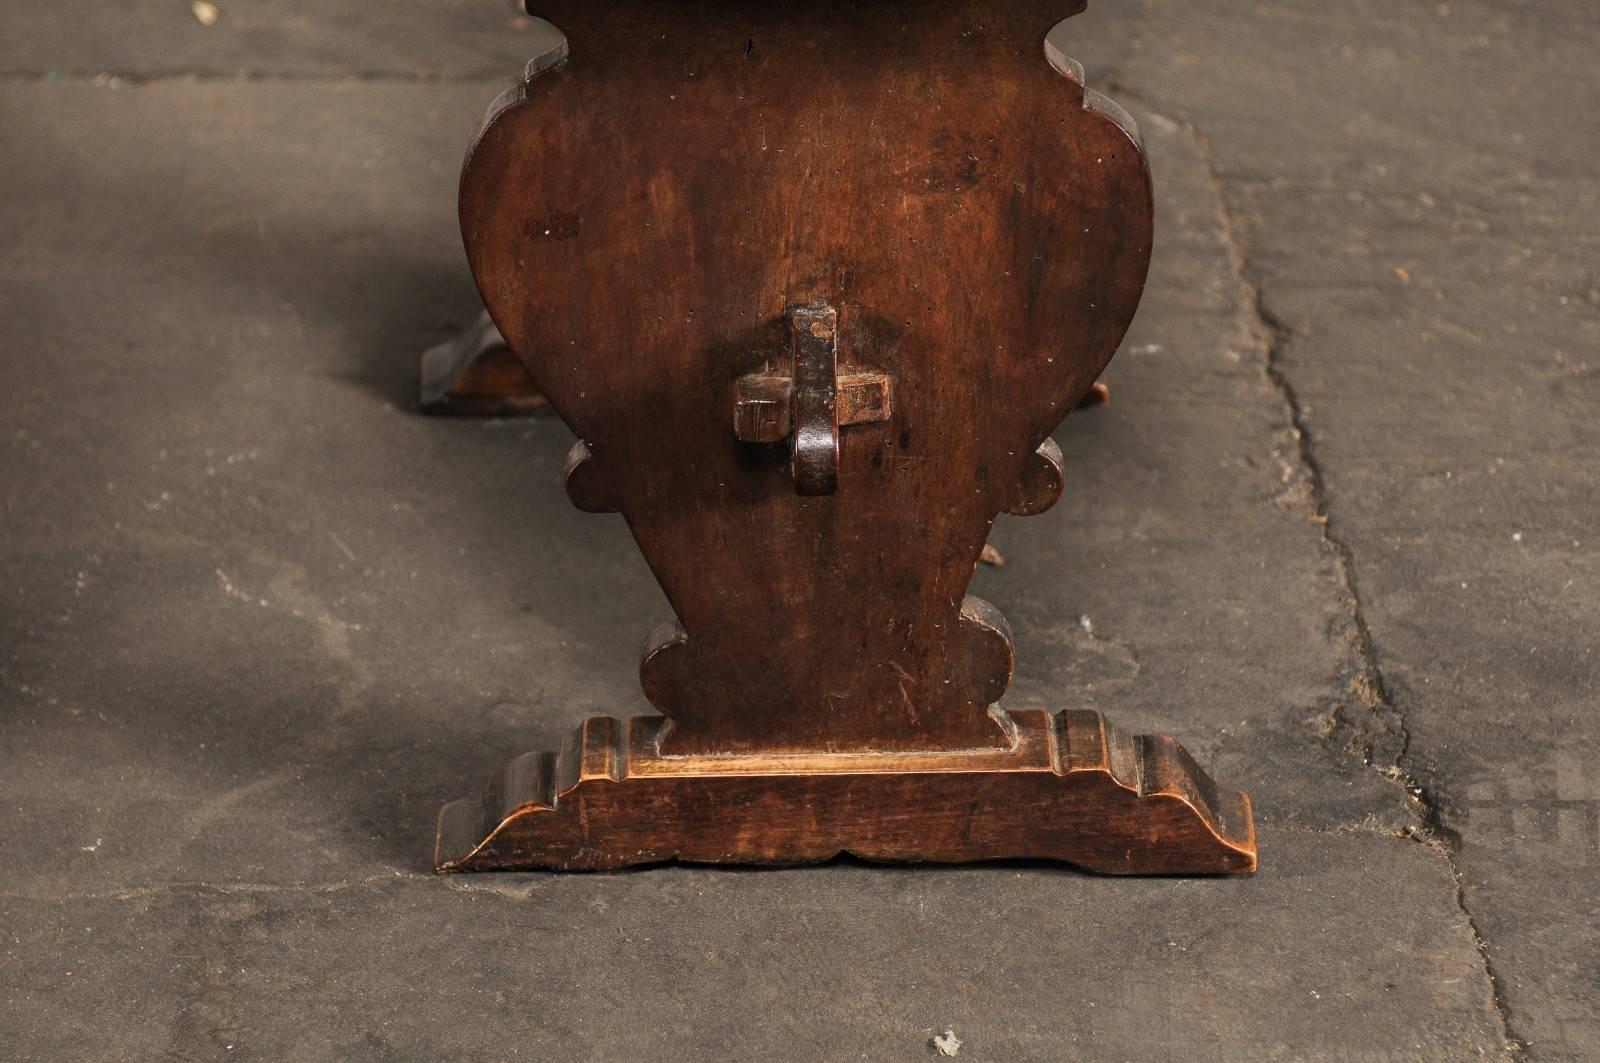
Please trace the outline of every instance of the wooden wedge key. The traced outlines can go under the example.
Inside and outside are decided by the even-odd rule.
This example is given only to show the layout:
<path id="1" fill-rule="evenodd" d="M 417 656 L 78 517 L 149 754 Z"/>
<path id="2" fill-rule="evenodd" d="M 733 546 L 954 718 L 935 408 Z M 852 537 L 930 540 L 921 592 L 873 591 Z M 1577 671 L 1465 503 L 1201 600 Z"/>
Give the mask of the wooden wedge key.
<path id="1" fill-rule="evenodd" d="M 1172 738 L 1124 735 L 1062 691 L 1059 712 L 1004 707 L 1015 659 L 1005 618 L 966 591 L 996 516 L 1041 514 L 1063 494 L 1062 454 L 1050 434 L 1091 392 L 1133 319 L 1150 261 L 1153 211 L 1149 170 L 1131 117 L 1085 85 L 1054 24 L 1084 8 L 1082 0 L 766 3 L 753 0 L 541 0 L 550 47 L 491 108 L 463 169 L 459 214 L 470 266 L 498 334 L 579 441 L 567 466 L 567 492 L 581 510 L 622 513 L 676 615 L 645 640 L 640 682 L 658 717 L 588 719 L 561 750 L 518 755 L 480 793 L 441 810 L 434 862 L 440 871 L 612 868 L 665 861 L 789 865 L 849 854 L 880 861 L 1055 860 L 1106 874 L 1253 872 L 1257 848 L 1249 798 L 1216 785 Z"/>

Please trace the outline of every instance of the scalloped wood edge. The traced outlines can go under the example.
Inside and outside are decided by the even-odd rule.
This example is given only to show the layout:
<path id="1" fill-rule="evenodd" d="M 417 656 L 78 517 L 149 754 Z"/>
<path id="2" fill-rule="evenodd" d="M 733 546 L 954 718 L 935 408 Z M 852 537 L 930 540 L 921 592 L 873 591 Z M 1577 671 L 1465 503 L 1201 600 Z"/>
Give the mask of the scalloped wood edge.
<path id="1" fill-rule="evenodd" d="M 434 865 L 440 872 L 539 869 L 598 870 L 672 861 L 723 864 L 794 865 L 822 862 L 845 852 L 872 861 L 957 863 L 1006 858 L 1048 859 L 1107 874 L 1241 874 L 1256 870 L 1256 837 L 1249 797 L 1237 790 L 1219 789 L 1178 742 L 1166 736 L 1128 736 L 1108 725 L 1098 711 L 993 710 L 1014 738 L 1010 749 L 846 754 L 661 756 L 657 751 L 666 721 L 662 717 L 588 718 L 557 753 L 529 753 L 512 760 L 480 799 L 452 801 L 440 812 Z"/>

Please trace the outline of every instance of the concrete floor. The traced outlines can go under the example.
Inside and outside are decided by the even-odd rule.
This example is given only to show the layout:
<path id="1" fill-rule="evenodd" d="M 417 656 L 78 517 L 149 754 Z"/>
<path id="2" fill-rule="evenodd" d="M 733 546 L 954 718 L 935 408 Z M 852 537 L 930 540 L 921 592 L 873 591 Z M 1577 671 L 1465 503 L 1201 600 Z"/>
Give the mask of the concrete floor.
<path id="1" fill-rule="evenodd" d="M 1148 298 L 1110 377 L 1115 403 L 1062 428 L 1071 489 L 1056 511 L 996 528 L 1005 567 L 980 571 L 974 589 L 1009 614 L 1020 664 L 1008 704 L 1100 707 L 1126 727 L 1177 734 L 1216 776 L 1253 793 L 1261 829 L 1261 873 L 1244 881 L 1104 880 L 1043 866 L 735 871 L 674 867 L 619 875 L 434 877 L 427 871 L 436 806 L 472 790 L 510 753 L 555 743 L 583 715 L 637 712 L 636 646 L 667 608 L 618 518 L 577 514 L 558 482 L 569 435 L 557 421 L 431 421 L 413 414 L 415 356 L 477 313 L 453 221 L 456 167 L 483 107 L 519 69 L 521 29 L 497 0 L 392 4 L 221 0 L 218 24 L 201 28 L 185 5 L 0 2 L 0 601 L 0 1059 L 358 1060 L 921 1059 L 951 1029 L 970 1060 L 1600 1059 L 1600 723 L 1595 722 L 1600 434 L 1599 9 L 1587 0 L 1104 2 L 1078 23 L 1070 50 L 1143 123 L 1157 179 L 1160 231 Z"/>

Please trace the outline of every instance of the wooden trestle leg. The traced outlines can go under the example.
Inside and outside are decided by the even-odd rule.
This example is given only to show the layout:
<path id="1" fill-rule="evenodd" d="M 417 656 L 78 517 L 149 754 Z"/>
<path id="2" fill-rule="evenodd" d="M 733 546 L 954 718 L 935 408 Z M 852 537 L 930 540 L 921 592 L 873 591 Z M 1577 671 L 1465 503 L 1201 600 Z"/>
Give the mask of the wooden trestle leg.
<path id="1" fill-rule="evenodd" d="M 1062 691 L 1059 713 L 1003 705 L 1016 661 L 1005 618 L 966 590 L 996 518 L 1042 514 L 1064 494 L 1063 455 L 1050 434 L 1073 409 L 1105 399 L 1097 381 L 1128 329 L 1146 281 L 1153 226 L 1150 175 L 1134 120 L 1085 84 L 1051 23 L 1083 9 L 1083 0 L 945 0 L 908 4 L 541 0 L 554 44 L 491 109 L 462 172 L 460 215 L 469 263 L 493 322 L 442 350 L 425 376 L 448 409 L 472 395 L 539 393 L 580 439 L 567 465 L 567 493 L 580 510 L 623 513 L 675 614 L 646 641 L 640 681 L 659 717 L 589 719 L 561 751 L 517 756 L 481 795 L 443 808 L 435 850 L 439 870 L 602 869 L 667 860 L 798 865 L 845 853 L 889 862 L 1046 858 L 1101 872 L 1223 874 L 1253 871 L 1257 847 L 1248 797 L 1216 785 L 1173 738 L 1123 735 Z"/>

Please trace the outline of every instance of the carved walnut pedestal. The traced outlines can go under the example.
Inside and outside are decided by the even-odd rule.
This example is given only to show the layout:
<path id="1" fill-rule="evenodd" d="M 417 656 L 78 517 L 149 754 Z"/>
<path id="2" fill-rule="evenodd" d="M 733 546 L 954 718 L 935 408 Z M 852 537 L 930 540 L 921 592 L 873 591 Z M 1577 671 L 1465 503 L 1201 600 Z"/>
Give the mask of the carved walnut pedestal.
<path id="1" fill-rule="evenodd" d="M 461 222 L 470 263 L 492 321 L 552 407 L 577 433 L 566 485 L 579 509 L 623 514 L 677 615 L 646 642 L 641 683 L 661 717 L 589 719 L 560 751 L 516 757 L 480 797 L 448 804 L 439 816 L 438 869 L 596 869 L 667 860 L 795 865 L 841 854 L 902 862 L 1041 857 L 1109 873 L 1229 873 L 1255 869 L 1255 836 L 1247 797 L 1216 786 L 1172 738 L 1122 735 L 1094 712 L 1014 710 L 1000 706 L 1014 667 L 1011 637 L 998 610 L 965 592 L 997 514 L 1041 514 L 1063 491 L 1062 455 L 1049 434 L 1090 391 L 1134 316 L 1150 258 L 1152 209 L 1149 174 L 1132 119 L 1083 84 L 1081 69 L 1044 39 L 1082 0 L 930 0 L 920 3 L 548 2 L 541 12 L 564 34 L 491 109 L 462 174 Z"/>

